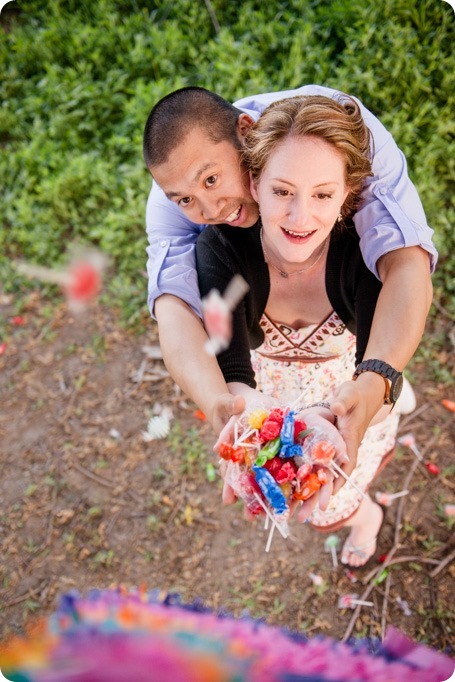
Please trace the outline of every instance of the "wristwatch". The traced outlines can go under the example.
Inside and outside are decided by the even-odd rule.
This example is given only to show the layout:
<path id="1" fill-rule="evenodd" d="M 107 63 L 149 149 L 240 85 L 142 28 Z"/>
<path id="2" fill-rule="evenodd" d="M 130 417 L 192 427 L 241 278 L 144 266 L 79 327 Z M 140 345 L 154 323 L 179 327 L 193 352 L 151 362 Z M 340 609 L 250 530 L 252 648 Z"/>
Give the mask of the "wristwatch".
<path id="1" fill-rule="evenodd" d="M 361 373 L 370 371 L 379 374 L 384 378 L 386 389 L 385 388 L 384 404 L 391 405 L 395 405 L 401 393 L 403 382 L 403 378 L 402 373 L 396 370 L 390 365 L 383 361 L 375 359 L 369 359 L 360 363 L 357 367 L 352 378 L 355 381 Z"/>

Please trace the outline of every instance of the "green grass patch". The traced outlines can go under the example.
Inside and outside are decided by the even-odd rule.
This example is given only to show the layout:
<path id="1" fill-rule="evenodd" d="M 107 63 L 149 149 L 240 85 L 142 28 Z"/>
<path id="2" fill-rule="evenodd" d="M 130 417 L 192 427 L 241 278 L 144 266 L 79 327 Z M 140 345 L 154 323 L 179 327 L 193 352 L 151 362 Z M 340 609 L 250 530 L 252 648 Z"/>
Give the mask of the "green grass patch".
<path id="1" fill-rule="evenodd" d="M 151 179 L 143 163 L 141 147 L 143 126 L 150 108 L 161 96 L 182 85 L 203 85 L 232 100 L 249 94 L 292 88 L 311 82 L 339 88 L 359 97 L 386 125 L 407 156 L 410 174 L 419 191 L 440 252 L 440 265 L 434 280 L 439 302 L 453 312 L 455 241 L 452 227 L 454 220 L 454 91 L 451 82 L 454 66 L 454 13 L 449 4 L 438 0 L 379 0 L 371 4 L 360 0 L 277 0 L 271 2 L 211 0 L 217 22 L 212 21 L 204 2 L 189 0 L 121 1 L 21 0 L 5 5 L 0 16 L 1 106 L 0 110 L 1 182 L 0 276 L 6 290 L 19 293 L 36 285 L 24 282 L 10 265 L 17 258 L 51 266 L 62 262 L 69 243 L 94 244 L 112 257 L 113 267 L 107 284 L 106 299 L 120 306 L 129 325 L 137 323 L 146 304 L 144 212 Z"/>

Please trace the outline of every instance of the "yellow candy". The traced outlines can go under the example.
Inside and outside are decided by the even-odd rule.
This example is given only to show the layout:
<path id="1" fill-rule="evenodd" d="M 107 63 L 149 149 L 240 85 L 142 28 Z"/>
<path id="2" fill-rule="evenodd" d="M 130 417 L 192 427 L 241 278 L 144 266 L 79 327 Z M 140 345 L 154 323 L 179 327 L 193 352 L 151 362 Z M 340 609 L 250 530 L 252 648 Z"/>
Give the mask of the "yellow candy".
<path id="1" fill-rule="evenodd" d="M 256 429 L 260 429 L 264 421 L 268 415 L 266 411 L 258 409 L 258 410 L 253 411 L 250 415 L 248 419 L 248 425 L 252 428 Z"/>
<path id="2" fill-rule="evenodd" d="M 282 484 L 281 483 L 280 487 L 282 491 L 286 498 L 290 498 L 291 495 L 293 490 L 292 486 L 290 482 L 286 482 Z"/>

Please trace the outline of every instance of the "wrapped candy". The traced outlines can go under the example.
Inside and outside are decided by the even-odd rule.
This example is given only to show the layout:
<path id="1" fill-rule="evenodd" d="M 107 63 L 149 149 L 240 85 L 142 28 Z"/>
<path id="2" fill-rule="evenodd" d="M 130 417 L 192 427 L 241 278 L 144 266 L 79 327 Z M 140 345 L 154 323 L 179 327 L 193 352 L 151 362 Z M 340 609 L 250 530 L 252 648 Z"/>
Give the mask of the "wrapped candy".
<path id="1" fill-rule="evenodd" d="M 448 399 L 445 399 L 441 400 L 441 403 L 445 408 L 453 413 L 455 413 L 455 401 Z"/>
<path id="2" fill-rule="evenodd" d="M 227 462 L 224 477 L 239 498 L 243 500 L 248 511 L 255 516 L 263 512 L 272 525 L 266 551 L 269 547 L 273 531 L 277 526 L 284 537 L 288 535 L 287 524 L 292 504 L 310 499 L 330 478 L 328 471 L 334 469 L 336 450 L 321 429 L 308 429 L 304 421 L 297 419 L 294 412 L 289 409 L 275 408 L 268 413 L 263 410 L 256 410 L 242 419 L 236 427 L 234 443 L 221 442 L 219 449 L 220 458 Z"/>
<path id="3" fill-rule="evenodd" d="M 75 249 L 71 259 L 65 269 L 50 268 L 24 263 L 17 263 L 16 266 L 19 273 L 29 278 L 60 285 L 63 290 L 70 308 L 77 312 L 84 310 L 86 306 L 98 296 L 101 290 L 103 274 L 109 262 L 107 257 L 97 249 Z"/>
<path id="4" fill-rule="evenodd" d="M 264 468 L 260 466 L 253 466 L 252 468 L 257 482 L 265 498 L 275 514 L 281 515 L 289 511 L 286 498 L 279 485 L 268 471 Z"/>
<path id="5" fill-rule="evenodd" d="M 232 336 L 232 312 L 250 288 L 245 280 L 239 275 L 235 275 L 230 282 L 222 296 L 216 289 L 211 290 L 207 296 L 202 300 L 203 319 L 205 328 L 209 337 L 208 341 L 205 345 L 206 352 L 211 356 L 219 354 L 229 346 Z"/>

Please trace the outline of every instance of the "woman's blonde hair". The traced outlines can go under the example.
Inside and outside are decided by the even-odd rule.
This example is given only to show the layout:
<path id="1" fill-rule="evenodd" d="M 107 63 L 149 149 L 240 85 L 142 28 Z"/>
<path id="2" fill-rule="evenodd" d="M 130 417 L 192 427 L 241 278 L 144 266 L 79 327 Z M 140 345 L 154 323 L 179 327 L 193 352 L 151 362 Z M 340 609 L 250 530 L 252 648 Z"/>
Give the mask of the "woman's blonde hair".
<path id="1" fill-rule="evenodd" d="M 289 137 L 313 136 L 321 139 L 333 146 L 345 161 L 345 182 L 350 191 L 342 207 L 342 218 L 351 217 L 361 202 L 361 194 L 366 178 L 372 174 L 370 156 L 370 132 L 363 120 L 358 104 L 352 98 L 342 95 L 338 101 L 324 96 L 299 96 L 278 101 L 269 106 L 255 124 L 249 129 L 244 142 L 243 158 L 253 177 L 258 181 L 270 157 L 279 144 Z"/>

